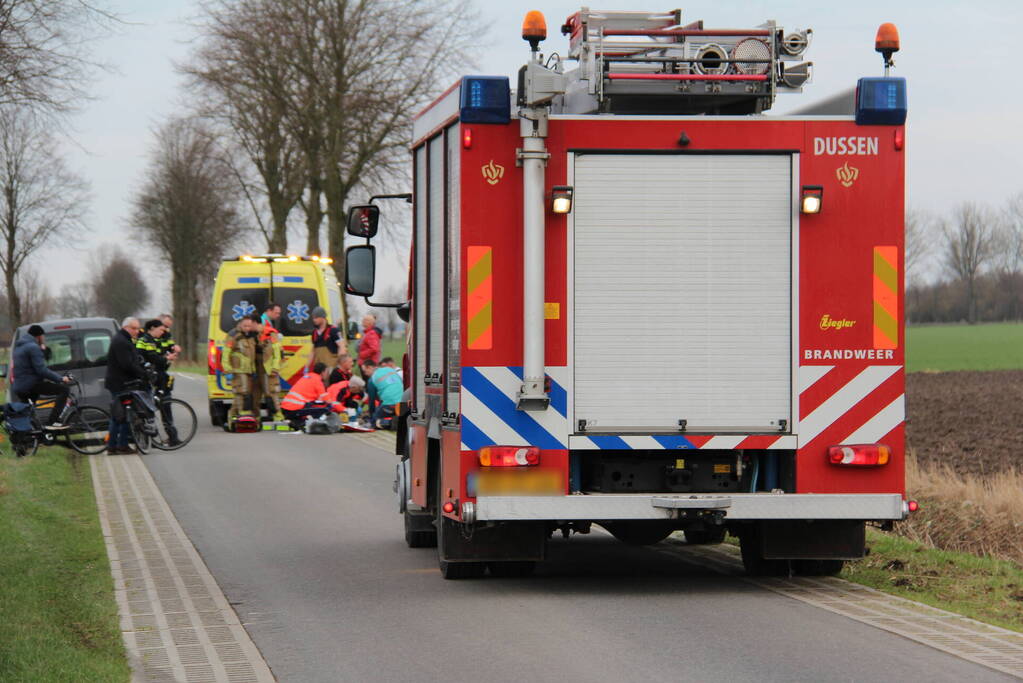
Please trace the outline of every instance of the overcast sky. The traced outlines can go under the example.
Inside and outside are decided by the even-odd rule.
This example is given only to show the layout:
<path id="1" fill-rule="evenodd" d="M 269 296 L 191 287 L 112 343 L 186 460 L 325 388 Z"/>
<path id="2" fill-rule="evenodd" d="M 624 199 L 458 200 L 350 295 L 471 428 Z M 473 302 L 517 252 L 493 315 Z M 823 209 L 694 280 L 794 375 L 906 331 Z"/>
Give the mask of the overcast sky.
<path id="1" fill-rule="evenodd" d="M 707 26 L 749 28 L 771 18 L 786 28 L 813 28 L 815 38 L 805 57 L 815 62 L 814 81 L 799 95 L 780 95 L 772 113 L 782 113 L 854 86 L 858 76 L 881 75 L 881 58 L 873 49 L 874 34 L 879 23 L 892 20 L 900 30 L 903 50 L 895 56 L 896 74 L 908 79 L 909 117 L 907 125 L 908 205 L 941 214 L 961 201 L 972 200 L 998 207 L 1011 194 L 1023 190 L 1019 159 L 1023 158 L 1022 93 L 1011 57 L 1023 22 L 1023 4 L 1017 0 L 964 2 L 947 0 L 899 1 L 860 0 L 848 3 L 777 1 L 771 2 L 702 2 L 683 6 L 683 21 L 704 20 Z M 96 96 L 73 121 L 75 144 L 66 144 L 67 159 L 90 180 L 93 192 L 90 219 L 91 231 L 81 236 L 75 248 L 48 248 L 33 265 L 44 272 L 54 294 L 62 284 L 83 279 L 87 252 L 104 244 L 120 244 L 141 255 L 131 244 L 132 234 L 127 222 L 131 194 L 139 185 L 154 125 L 184 110 L 180 79 L 172 64 L 186 59 L 193 46 L 189 22 L 199 4 L 190 0 L 112 0 L 110 4 L 129 23 L 96 47 L 96 57 L 115 69 L 100 75 L 93 89 Z M 486 27 L 474 72 L 512 76 L 528 56 L 528 46 L 520 38 L 521 18 L 529 8 L 546 13 L 549 37 L 543 51 L 567 52 L 567 41 L 557 29 L 581 4 L 562 1 L 533 2 L 477 0 Z M 665 11 L 671 6 L 620 0 L 592 7 Z M 157 305 L 167 305 L 167 293 L 162 293 Z M 262 248 L 253 237 L 252 251 Z"/>

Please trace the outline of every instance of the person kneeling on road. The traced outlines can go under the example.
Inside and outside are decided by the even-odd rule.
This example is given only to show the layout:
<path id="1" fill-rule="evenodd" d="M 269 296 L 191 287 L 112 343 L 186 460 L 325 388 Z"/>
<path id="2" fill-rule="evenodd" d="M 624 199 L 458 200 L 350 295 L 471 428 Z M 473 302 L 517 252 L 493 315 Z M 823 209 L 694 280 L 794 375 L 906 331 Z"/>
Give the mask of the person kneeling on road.
<path id="1" fill-rule="evenodd" d="M 371 414 L 371 427 L 380 428 L 379 421 L 383 419 L 393 418 L 395 414 L 395 407 L 401 400 L 404 389 L 402 378 L 397 368 L 392 365 L 384 366 L 377 366 L 374 362 L 368 361 L 363 368 L 367 378 L 367 395 L 370 402 Z M 374 408 L 374 401 L 379 401 L 378 405 Z"/>
<path id="2" fill-rule="evenodd" d="M 329 375 L 329 368 L 323 362 L 315 362 L 312 371 L 297 381 L 281 402 L 281 409 L 286 419 L 294 424 L 309 415 L 326 413 L 327 406 L 318 400 L 326 391 L 324 381 Z"/>
<path id="3" fill-rule="evenodd" d="M 364 392 L 365 383 L 362 378 L 355 376 L 345 380 L 331 384 L 319 398 L 320 401 L 328 405 L 331 411 L 339 414 L 346 413 L 354 417 L 358 412 Z"/>

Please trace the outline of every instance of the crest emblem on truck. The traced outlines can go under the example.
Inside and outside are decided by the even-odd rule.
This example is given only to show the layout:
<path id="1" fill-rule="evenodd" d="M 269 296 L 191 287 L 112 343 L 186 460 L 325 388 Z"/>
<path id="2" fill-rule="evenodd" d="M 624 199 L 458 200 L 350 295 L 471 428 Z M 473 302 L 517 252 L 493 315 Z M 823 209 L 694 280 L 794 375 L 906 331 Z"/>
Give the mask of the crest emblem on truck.
<path id="1" fill-rule="evenodd" d="M 495 185 L 500 181 L 504 174 L 505 169 L 502 165 L 495 164 L 493 160 L 490 161 L 482 166 L 482 173 L 488 184 Z"/>
<path id="2" fill-rule="evenodd" d="M 836 169 L 836 176 L 840 182 L 845 187 L 851 187 L 858 177 L 859 168 L 849 166 L 847 161 L 843 166 Z"/>

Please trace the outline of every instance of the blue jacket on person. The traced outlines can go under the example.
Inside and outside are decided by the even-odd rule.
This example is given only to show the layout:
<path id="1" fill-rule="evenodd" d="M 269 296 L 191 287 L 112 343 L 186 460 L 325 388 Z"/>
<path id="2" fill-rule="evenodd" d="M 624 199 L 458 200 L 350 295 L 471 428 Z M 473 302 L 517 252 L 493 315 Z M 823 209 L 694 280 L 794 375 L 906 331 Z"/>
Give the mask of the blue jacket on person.
<path id="1" fill-rule="evenodd" d="M 19 338 L 12 356 L 13 393 L 29 393 L 35 385 L 42 380 L 50 380 L 58 383 L 62 381 L 62 376 L 47 367 L 44 358 L 43 352 L 35 338 L 23 333 Z"/>

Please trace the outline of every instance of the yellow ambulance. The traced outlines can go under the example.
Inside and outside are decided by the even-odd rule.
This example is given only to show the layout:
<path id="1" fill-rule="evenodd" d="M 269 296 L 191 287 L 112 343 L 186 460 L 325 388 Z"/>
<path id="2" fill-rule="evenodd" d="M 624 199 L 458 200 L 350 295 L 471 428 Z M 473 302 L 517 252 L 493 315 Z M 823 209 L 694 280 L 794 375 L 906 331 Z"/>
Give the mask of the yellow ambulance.
<path id="1" fill-rule="evenodd" d="M 283 362 L 280 374 L 282 391 L 286 392 L 294 381 L 301 377 L 309 357 L 313 326 L 311 315 L 313 309 L 321 305 L 327 312 L 328 320 L 347 336 L 347 321 L 342 320 L 341 292 L 330 258 L 317 256 L 305 257 L 294 255 L 267 254 L 263 255 L 246 255 L 222 262 L 216 278 L 210 308 L 208 342 L 208 394 L 210 419 L 214 426 L 220 426 L 224 422 L 233 397 L 229 374 L 224 369 L 224 345 L 226 338 L 242 317 L 254 314 L 261 315 L 270 302 L 281 305 L 281 315 L 276 325 L 282 334 Z"/>

